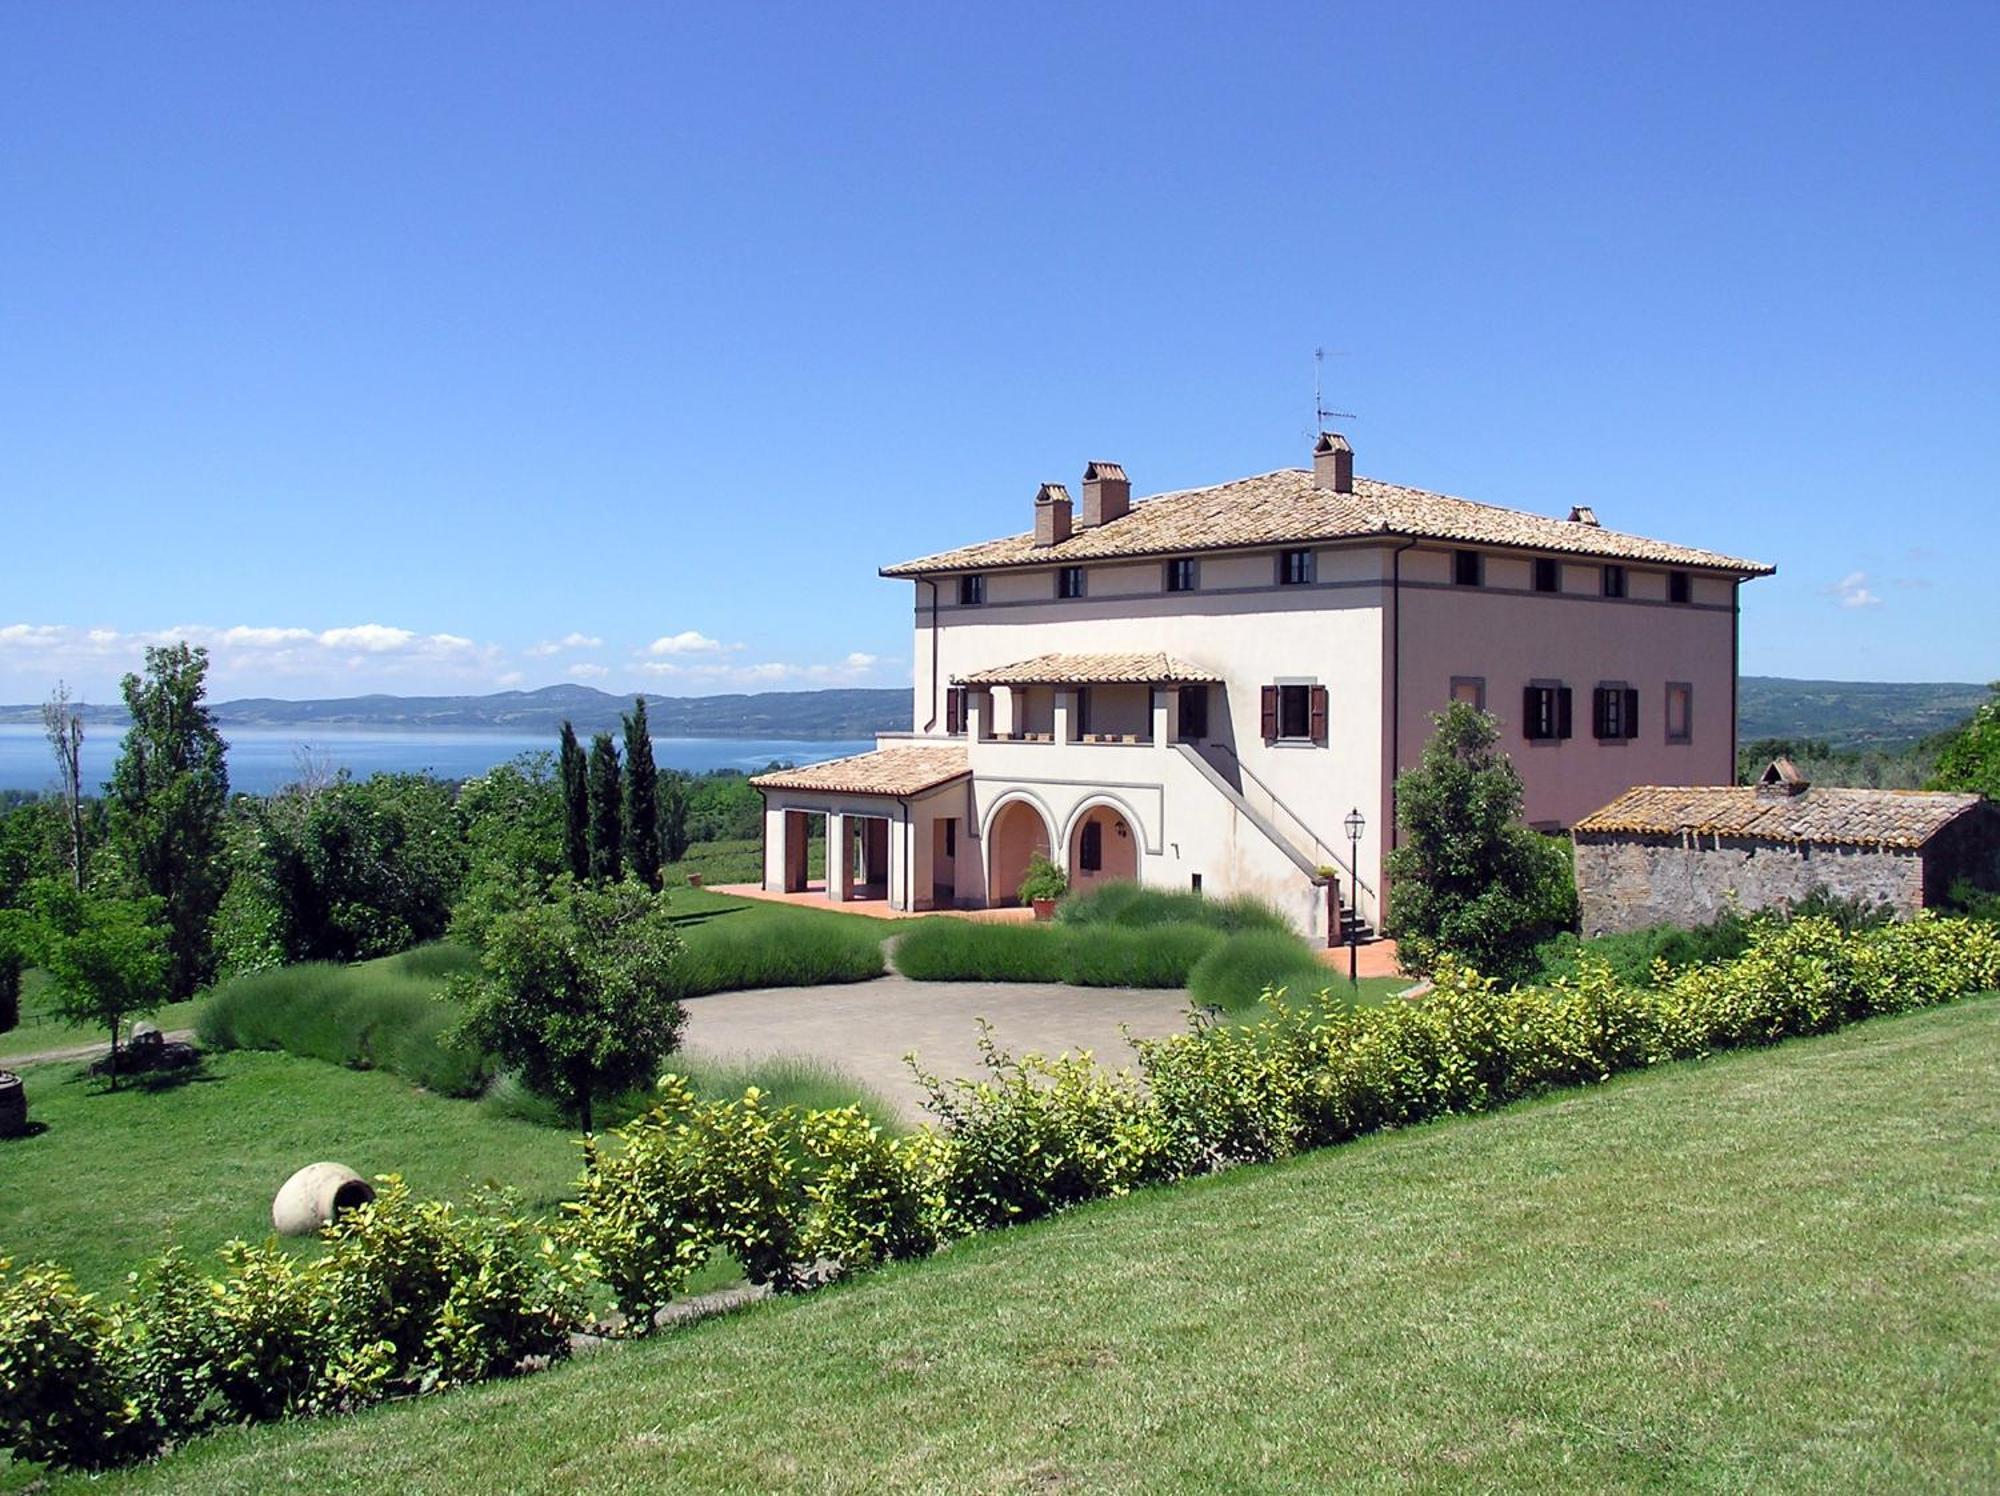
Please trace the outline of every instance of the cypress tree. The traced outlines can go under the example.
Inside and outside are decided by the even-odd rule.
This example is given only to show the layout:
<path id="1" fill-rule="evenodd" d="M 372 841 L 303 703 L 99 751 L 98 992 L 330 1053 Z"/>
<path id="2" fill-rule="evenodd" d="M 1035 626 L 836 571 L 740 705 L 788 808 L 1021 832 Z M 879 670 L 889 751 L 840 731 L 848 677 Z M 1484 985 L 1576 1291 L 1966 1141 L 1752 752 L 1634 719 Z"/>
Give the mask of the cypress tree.
<path id="1" fill-rule="evenodd" d="M 653 755 L 645 697 L 638 696 L 633 714 L 623 718 L 625 751 L 625 859 L 633 876 L 655 891 L 661 886 L 661 841 L 659 819 L 659 785 Z"/>
<path id="2" fill-rule="evenodd" d="M 618 749 L 611 735 L 607 732 L 595 734 L 590 753 L 589 782 L 590 836 L 590 873 L 593 880 L 615 883 L 622 878 L 622 803 Z"/>
<path id="3" fill-rule="evenodd" d="M 560 770 L 564 815 L 565 859 L 568 870 L 579 882 L 587 881 L 591 872 L 590 841 L 590 815 L 587 761 L 572 724 L 566 719 L 562 724 L 560 742 Z"/>
<path id="4" fill-rule="evenodd" d="M 686 779 L 679 773 L 668 771 L 659 777 L 659 821 L 663 860 L 669 864 L 679 862 L 686 854 L 689 843 L 687 827 L 688 809 L 688 791 Z"/>

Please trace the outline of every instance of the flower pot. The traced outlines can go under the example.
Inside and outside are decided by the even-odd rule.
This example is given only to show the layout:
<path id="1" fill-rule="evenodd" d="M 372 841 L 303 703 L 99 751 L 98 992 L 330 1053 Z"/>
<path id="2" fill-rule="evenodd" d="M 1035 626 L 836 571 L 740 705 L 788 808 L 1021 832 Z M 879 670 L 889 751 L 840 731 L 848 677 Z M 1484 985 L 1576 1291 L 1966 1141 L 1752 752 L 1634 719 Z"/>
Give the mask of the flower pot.
<path id="1" fill-rule="evenodd" d="M 1034 918 L 1038 922 L 1048 922 L 1053 920 L 1058 900 L 1051 898 L 1038 898 L 1031 900 Z"/>
<path id="2" fill-rule="evenodd" d="M 703 875 L 696 873 L 690 873 L 686 875 L 686 881 L 689 887 L 698 888 L 703 887 Z"/>

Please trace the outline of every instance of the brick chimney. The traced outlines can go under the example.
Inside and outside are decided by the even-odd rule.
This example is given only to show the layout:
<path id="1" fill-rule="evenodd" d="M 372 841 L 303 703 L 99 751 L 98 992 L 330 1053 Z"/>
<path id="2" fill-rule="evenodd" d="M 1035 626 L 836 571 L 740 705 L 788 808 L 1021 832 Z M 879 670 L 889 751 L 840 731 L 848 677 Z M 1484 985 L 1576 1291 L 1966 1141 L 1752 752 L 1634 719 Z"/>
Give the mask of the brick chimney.
<path id="1" fill-rule="evenodd" d="M 1342 434 L 1335 432 L 1322 432 L 1313 451 L 1314 487 L 1327 491 L 1346 494 L 1353 492 L 1353 458 L 1351 446 Z"/>
<path id="2" fill-rule="evenodd" d="M 1121 465 L 1112 462 L 1094 461 L 1086 464 L 1082 481 L 1083 495 L 1082 513 L 1078 522 L 1079 528 L 1090 528 L 1107 524 L 1125 515 L 1130 510 L 1130 483 Z"/>
<path id="3" fill-rule="evenodd" d="M 1034 546 L 1041 547 L 1056 545 L 1068 539 L 1072 531 L 1072 500 L 1064 485 L 1057 483 L 1043 483 L 1034 500 Z"/>
<path id="4" fill-rule="evenodd" d="M 1803 794 L 1809 787 L 1809 782 L 1792 761 L 1785 757 L 1779 757 L 1772 761 L 1759 779 L 1756 788 L 1757 799 L 1783 799 Z"/>

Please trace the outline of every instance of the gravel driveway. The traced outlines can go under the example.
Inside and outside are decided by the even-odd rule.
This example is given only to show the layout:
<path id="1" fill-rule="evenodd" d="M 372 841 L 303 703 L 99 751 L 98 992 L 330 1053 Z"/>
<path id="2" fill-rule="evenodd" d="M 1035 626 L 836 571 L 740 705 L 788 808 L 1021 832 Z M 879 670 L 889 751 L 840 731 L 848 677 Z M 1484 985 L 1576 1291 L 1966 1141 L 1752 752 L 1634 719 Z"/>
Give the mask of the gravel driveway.
<path id="1" fill-rule="evenodd" d="M 693 1054 L 736 1061 L 774 1056 L 809 1057 L 833 1064 L 866 1083 L 914 1119 L 924 1116 L 924 1097 L 903 1058 L 914 1049 L 923 1068 L 945 1076 L 979 1075 L 978 1018 L 992 1022 L 996 1043 L 1010 1052 L 1092 1049 L 1107 1064 L 1124 1064 L 1130 1053 L 1119 1026 L 1140 1037 L 1155 1037 L 1185 1027 L 1189 1000 L 1185 991 L 1094 988 L 1038 983 L 920 982 L 892 975 L 857 984 L 736 991 L 684 1000 L 688 1017 L 681 1046 Z"/>

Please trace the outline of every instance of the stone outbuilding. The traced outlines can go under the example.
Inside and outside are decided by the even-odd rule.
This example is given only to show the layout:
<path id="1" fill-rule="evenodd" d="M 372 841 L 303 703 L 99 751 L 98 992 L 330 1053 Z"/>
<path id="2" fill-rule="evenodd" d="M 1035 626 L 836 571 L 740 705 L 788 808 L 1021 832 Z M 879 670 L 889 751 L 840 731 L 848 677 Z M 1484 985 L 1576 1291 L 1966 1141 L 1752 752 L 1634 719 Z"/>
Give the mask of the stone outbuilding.
<path id="1" fill-rule="evenodd" d="M 1665 925 L 1691 926 L 1713 920 L 1732 906 L 1745 912 L 1794 904 L 1815 891 L 1887 905 L 1901 918 L 1942 902 L 1954 883 L 1965 878 L 1984 890 L 2000 887 L 2000 807 L 1974 794 L 1811 786 L 1787 759 L 1772 763 L 1756 786 L 1635 787 L 1572 827 L 1582 929 L 1587 936 Z"/>

